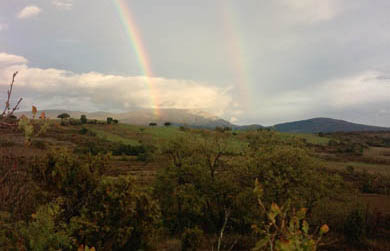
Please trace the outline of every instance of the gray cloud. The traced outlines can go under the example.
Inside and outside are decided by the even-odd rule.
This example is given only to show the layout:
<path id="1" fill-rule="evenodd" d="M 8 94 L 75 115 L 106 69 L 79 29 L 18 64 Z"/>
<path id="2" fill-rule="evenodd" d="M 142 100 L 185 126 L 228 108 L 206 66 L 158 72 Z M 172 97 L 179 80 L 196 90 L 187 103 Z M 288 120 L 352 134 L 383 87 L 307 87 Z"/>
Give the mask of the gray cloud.
<path id="1" fill-rule="evenodd" d="M 53 0 L 52 3 L 56 8 L 66 10 L 71 10 L 73 6 L 73 0 Z"/>
<path id="2" fill-rule="evenodd" d="M 3 23 L 0 23 L 0 32 L 8 29 L 8 25 Z"/>

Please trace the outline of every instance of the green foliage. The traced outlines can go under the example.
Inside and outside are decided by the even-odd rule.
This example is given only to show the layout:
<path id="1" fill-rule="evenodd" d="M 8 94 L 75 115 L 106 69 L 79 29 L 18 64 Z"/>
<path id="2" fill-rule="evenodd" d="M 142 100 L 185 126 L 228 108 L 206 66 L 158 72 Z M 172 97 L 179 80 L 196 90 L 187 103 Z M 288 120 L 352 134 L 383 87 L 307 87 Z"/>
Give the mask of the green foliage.
<path id="1" fill-rule="evenodd" d="M 40 136 L 44 135 L 50 127 L 50 123 L 48 119 L 44 118 L 37 120 L 31 119 L 33 120 L 31 120 L 24 116 L 22 116 L 19 120 L 18 125 L 18 129 L 22 131 L 24 134 L 25 138 L 25 142 L 26 144 L 30 144 L 33 137 Z"/>
<path id="2" fill-rule="evenodd" d="M 55 202 L 45 205 L 39 207 L 36 213 L 32 214 L 30 221 L 26 222 L 21 221 L 14 223 L 9 213 L 0 212 L 0 250 L 49 250 L 72 250 L 75 242 L 75 239 L 71 237 L 67 231 L 67 226 L 62 223 L 57 221 L 57 219 L 61 212 L 60 201 L 59 203 Z"/>
<path id="3" fill-rule="evenodd" d="M 159 218 L 159 212 L 157 206 L 146 193 L 141 191 L 134 185 L 134 181 L 128 177 L 121 176 L 117 178 L 103 178 L 99 183 L 96 189 L 91 192 L 87 201 L 83 205 L 80 212 L 80 216 L 73 217 L 71 220 L 71 227 L 78 240 L 84 240 L 84 244 L 96 247 L 98 250 L 104 248 L 112 250 L 136 250 L 147 247 L 149 240 L 153 234 L 153 229 Z"/>
<path id="4" fill-rule="evenodd" d="M 363 210 L 359 208 L 352 210 L 348 216 L 347 217 L 344 224 L 344 233 L 347 240 L 348 241 L 352 243 L 359 243 L 363 241 L 363 237 L 365 236 L 366 229 L 366 225 L 365 218 L 363 212 Z"/>
<path id="5" fill-rule="evenodd" d="M 236 176 L 245 176 L 248 181 L 256 179 L 261 180 L 265 191 L 263 200 L 268 206 L 273 202 L 281 205 L 289 200 L 293 203 L 295 207 L 306 207 L 310 211 L 320 200 L 337 194 L 337 191 L 342 190 L 342 182 L 339 177 L 327 175 L 318 168 L 318 163 L 310 156 L 308 151 L 299 139 L 280 137 L 278 133 L 272 132 L 262 131 L 249 134 L 249 148 L 242 160 L 236 164 L 237 167 Z M 241 167 L 246 161 L 247 169 Z"/>
<path id="6" fill-rule="evenodd" d="M 82 124 L 86 124 L 88 121 L 86 115 L 81 115 L 80 117 L 80 121 Z"/>
<path id="7" fill-rule="evenodd" d="M 22 130 L 24 134 L 26 144 L 30 142 L 32 137 L 34 133 L 34 128 L 30 121 L 27 117 L 23 116 L 20 119 L 18 125 L 19 130 Z"/>
<path id="8" fill-rule="evenodd" d="M 224 158 L 228 158 L 227 143 L 226 139 L 219 134 L 213 133 L 204 137 L 187 135 L 175 139 L 168 142 L 164 149 L 164 153 L 169 157 L 169 164 L 158 175 L 154 190 L 154 194 L 159 201 L 163 216 L 164 225 L 173 233 L 178 233 L 183 231 L 187 228 L 193 228 L 197 226 L 207 234 L 219 234 L 222 230 L 225 220 L 226 222 L 226 229 L 235 229 L 238 231 L 249 233 L 250 229 L 251 208 L 253 208 L 254 196 L 238 183 L 235 183 L 235 176 L 232 169 L 225 168 L 226 163 Z M 223 169 L 223 172 L 217 172 Z"/>
<path id="9" fill-rule="evenodd" d="M 9 212 L 0 211 L 0 250 L 25 250 L 25 248 L 21 234 L 18 230 L 19 223 L 15 223 L 11 216 Z"/>
<path id="10" fill-rule="evenodd" d="M 107 117 L 106 122 L 107 120 L 107 124 L 112 124 L 113 120 L 113 118 L 111 117 Z"/>
<path id="11" fill-rule="evenodd" d="M 196 251 L 199 246 L 200 245 L 203 234 L 203 231 L 197 227 L 193 228 L 186 228 L 182 234 L 181 237 L 181 247 L 182 251 Z"/>
<path id="12" fill-rule="evenodd" d="M 31 167 L 34 180 L 41 185 L 44 190 L 49 191 L 49 198 L 55 196 L 60 196 L 65 199 L 64 208 L 65 218 L 69 218 L 78 213 L 77 212 L 87 200 L 90 192 L 96 188 L 102 175 L 107 169 L 109 156 L 103 155 L 98 155 L 94 157 L 90 156 L 88 157 L 87 161 L 82 161 L 68 151 L 64 150 L 60 151 L 53 151 L 43 158 L 37 160 Z"/>
<path id="13" fill-rule="evenodd" d="M 262 200 L 264 193 L 263 187 L 259 184 L 258 180 L 256 180 L 254 192 L 257 195 L 259 207 L 267 217 L 261 224 L 255 224 L 252 226 L 255 232 L 260 236 L 260 240 L 256 244 L 254 251 L 261 250 L 281 250 L 290 251 L 301 250 L 316 251 L 323 235 L 329 231 L 329 227 L 326 225 L 322 225 L 317 236 L 309 233 L 309 225 L 306 219 L 307 208 L 302 208 L 296 211 L 291 205 L 288 200 L 281 208 L 276 203 L 272 203 L 270 207 L 265 206 Z"/>
<path id="14" fill-rule="evenodd" d="M 51 203 L 47 205 L 40 207 L 36 213 L 32 215 L 32 220 L 27 224 L 21 227 L 21 232 L 24 239 L 24 242 L 28 250 L 71 250 L 74 244 L 75 240 L 66 232 L 67 226 L 63 223 L 56 221 L 57 217 L 59 217 L 63 210 L 61 208 L 61 202 L 59 203 Z"/>
<path id="15" fill-rule="evenodd" d="M 149 126 L 157 126 L 157 123 L 153 122 L 151 122 L 150 121 Z"/>
<path id="16" fill-rule="evenodd" d="M 59 115 L 56 117 L 61 119 L 61 120 L 65 119 L 70 118 L 70 115 L 67 113 L 63 113 Z"/>

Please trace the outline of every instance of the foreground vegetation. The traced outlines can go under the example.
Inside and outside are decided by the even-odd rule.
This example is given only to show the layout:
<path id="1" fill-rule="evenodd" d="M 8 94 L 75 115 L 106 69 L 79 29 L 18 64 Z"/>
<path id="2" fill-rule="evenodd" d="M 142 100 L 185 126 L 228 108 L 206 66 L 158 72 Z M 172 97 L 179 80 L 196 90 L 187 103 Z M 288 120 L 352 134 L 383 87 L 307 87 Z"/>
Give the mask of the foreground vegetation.
<path id="1" fill-rule="evenodd" d="M 0 128 L 0 249 L 9 250 L 272 250 L 311 250 L 358 249 L 387 250 L 390 227 L 390 211 L 387 207 L 390 183 L 387 171 L 387 133 L 296 135 L 264 130 L 238 132 L 225 129 L 209 130 L 171 127 L 141 127 L 107 122 L 89 122 L 87 118 L 50 120 L 41 115 L 40 119 L 20 118 L 18 128 Z"/>

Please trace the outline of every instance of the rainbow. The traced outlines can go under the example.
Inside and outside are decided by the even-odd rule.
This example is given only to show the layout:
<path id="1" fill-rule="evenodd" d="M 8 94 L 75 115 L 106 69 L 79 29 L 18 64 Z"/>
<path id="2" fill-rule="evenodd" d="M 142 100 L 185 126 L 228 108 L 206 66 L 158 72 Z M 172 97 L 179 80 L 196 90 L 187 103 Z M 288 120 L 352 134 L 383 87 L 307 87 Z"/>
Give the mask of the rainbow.
<path id="1" fill-rule="evenodd" d="M 114 5 L 119 15 L 121 22 L 129 40 L 136 54 L 138 62 L 145 80 L 148 85 L 150 94 L 150 105 L 154 110 L 154 114 L 159 117 L 159 102 L 156 88 L 155 87 L 154 80 L 148 55 L 145 49 L 142 41 L 141 36 L 133 19 L 130 9 L 124 0 L 113 0 Z"/>
<path id="2" fill-rule="evenodd" d="M 245 59 L 243 55 L 244 48 L 243 47 L 244 43 L 242 40 L 243 36 L 239 33 L 239 29 L 236 21 L 237 19 L 233 12 L 233 8 L 229 2 L 224 0 L 219 0 L 223 26 L 225 35 L 227 36 L 228 47 L 232 49 L 229 52 L 231 59 L 228 61 L 231 62 L 231 68 L 235 76 L 235 84 L 238 90 L 241 103 L 245 108 L 247 108 L 251 100 L 249 89 L 250 79 L 249 75 L 245 66 L 246 64 Z"/>

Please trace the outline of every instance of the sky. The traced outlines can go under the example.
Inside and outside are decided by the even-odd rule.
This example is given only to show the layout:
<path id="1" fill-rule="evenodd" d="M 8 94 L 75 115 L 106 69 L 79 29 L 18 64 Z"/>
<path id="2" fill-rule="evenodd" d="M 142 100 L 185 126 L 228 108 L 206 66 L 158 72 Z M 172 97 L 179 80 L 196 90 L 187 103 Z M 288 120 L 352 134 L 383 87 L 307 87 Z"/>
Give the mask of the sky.
<path id="1" fill-rule="evenodd" d="M 124 112 L 137 107 L 154 108 L 157 115 L 160 108 L 178 108 L 204 110 L 237 124 L 249 124 L 256 123 L 264 125 L 316 117 L 329 117 L 373 125 L 390 126 L 390 1 L 385 0 L 204 0 L 25 0 L 0 0 L 0 105 L 5 101 L 7 89 L 13 72 L 19 71 L 15 84 L 13 103 L 19 97 L 23 97 L 22 109 L 27 110 L 33 105 L 41 109 L 66 109 L 70 110 Z"/>

